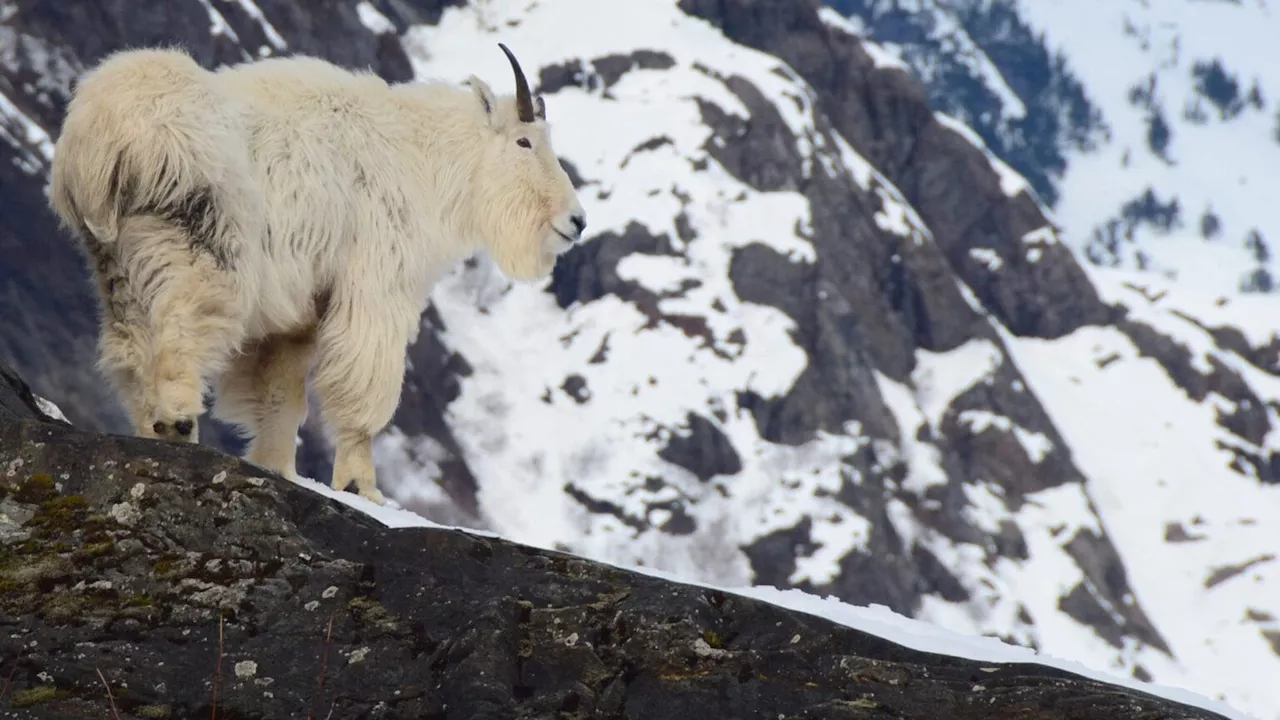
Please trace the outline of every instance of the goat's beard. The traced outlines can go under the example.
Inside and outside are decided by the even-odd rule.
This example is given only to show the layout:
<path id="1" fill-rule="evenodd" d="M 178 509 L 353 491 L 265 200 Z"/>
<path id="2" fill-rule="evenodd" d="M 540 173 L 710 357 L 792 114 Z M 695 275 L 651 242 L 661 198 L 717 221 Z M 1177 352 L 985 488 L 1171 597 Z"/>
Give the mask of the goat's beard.
<path id="1" fill-rule="evenodd" d="M 492 258 L 504 275 L 515 281 L 534 282 L 544 279 L 553 271 L 561 250 L 557 245 L 568 245 L 557 238 L 538 239 L 528 243 L 518 244 L 514 247 L 491 248 Z"/>

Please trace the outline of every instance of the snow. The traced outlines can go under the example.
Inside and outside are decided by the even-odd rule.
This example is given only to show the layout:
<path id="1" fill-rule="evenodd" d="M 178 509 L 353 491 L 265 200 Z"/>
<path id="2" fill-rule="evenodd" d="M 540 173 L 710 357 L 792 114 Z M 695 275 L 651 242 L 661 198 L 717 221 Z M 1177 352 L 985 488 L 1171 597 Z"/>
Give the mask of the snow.
<path id="1" fill-rule="evenodd" d="M 1003 261 L 998 254 L 994 250 L 987 248 L 970 248 L 969 255 L 980 262 L 990 270 L 994 272 L 999 270 L 1003 265 Z"/>
<path id="2" fill-rule="evenodd" d="M 35 175 L 43 172 L 52 161 L 54 145 L 46 131 L 18 108 L 4 93 L 0 93 L 0 135 L 16 152 L 14 159 L 26 174 Z"/>
<path id="3" fill-rule="evenodd" d="M 356 5 L 358 15 L 363 25 L 373 33 L 380 34 L 395 33 L 395 27 L 393 23 L 376 9 L 368 0 L 363 0 Z"/>
<path id="4" fill-rule="evenodd" d="M 1280 521 L 1280 488 L 1230 468 L 1233 447 L 1267 458 L 1280 447 L 1277 412 L 1265 410 L 1273 428 L 1257 446 L 1221 427 L 1219 415 L 1236 411 L 1235 403 L 1215 393 L 1197 403 L 1171 382 L 1167 372 L 1115 328 L 1085 328 L 1058 340 L 1016 338 L 992 320 L 1016 365 L 1060 432 L 1084 478 L 1041 494 L 1037 502 L 1013 513 L 996 485 L 965 486 L 971 521 L 989 530 L 1011 520 L 1023 531 L 1031 558 L 1023 570 L 1000 561 L 992 578 L 963 565 L 946 564 L 966 584 L 983 580 L 1025 603 L 1035 623 L 1025 631 L 1050 651 L 1098 666 L 1101 661 L 1140 664 L 1160 682 L 1188 687 L 1270 720 L 1280 719 L 1280 659 L 1264 632 L 1274 632 L 1280 563 L 1270 559 Z M 1045 36 L 1049 52 L 1060 51 L 1107 123 L 1097 151 L 1070 149 L 1059 205 L 1044 214 L 1053 222 L 1023 237 L 1026 261 L 1038 262 L 1047 243 L 1066 242 L 1084 261 L 1087 252 L 1120 269 L 1085 268 L 1105 302 L 1123 304 L 1132 318 L 1186 346 L 1193 370 L 1208 374 L 1217 363 L 1238 373 L 1263 404 L 1280 402 L 1280 380 L 1217 342 L 1203 327 L 1238 330 L 1255 350 L 1278 339 L 1275 295 L 1247 291 L 1246 280 L 1259 266 L 1275 272 L 1274 257 L 1257 258 L 1245 241 L 1255 230 L 1273 251 L 1280 223 L 1271 209 L 1280 158 L 1276 105 L 1280 84 L 1275 44 L 1280 18 L 1265 3 L 1117 0 L 1014 0 L 1020 17 Z M 1173 658 L 1127 648 L 1116 655 L 1100 650 L 1052 608 L 1058 597 L 1078 582 L 1103 600 L 1060 546 L 1075 531 L 1059 522 L 1075 513 L 1079 527 L 1106 533 L 1122 556 L 1135 599 L 1172 648 Z M 1171 229 L 1140 225 L 1114 258 L 1098 252 L 1094 232 L 1150 187 L 1158 202 L 1177 200 L 1180 213 Z M 1226 120 L 1195 88 L 1194 64 L 1216 60 L 1239 82 L 1240 113 Z M 1018 633 L 1017 625 L 928 598 L 918 617 L 970 632 Z M 965 411 L 958 418 L 974 430 L 994 426 L 1014 433 L 1034 461 L 1053 447 L 992 413 Z M 961 122 L 939 113 L 937 119 L 982 150 L 1010 196 L 1027 186 Z M 1000 80 L 980 72 L 984 60 L 960 42 L 942 50 L 973 70 L 998 97 L 1005 97 Z M 949 20 L 967 4 L 918 0 L 893 7 Z M 1152 106 L 1172 128 L 1166 156 L 1161 157 L 1148 144 Z M 979 246 L 968 254 L 995 274 L 1006 265 L 999 254 Z M 1209 240 L 1201 235 L 1202 215 L 1213 212 L 1221 227 Z M 1151 108 L 1133 93 L 1155 81 Z M 937 541 L 915 527 L 911 532 L 936 553 Z M 1245 97 L 1257 83 L 1263 106 L 1255 109 Z M 901 419 L 910 399 L 886 399 Z M 1200 123 L 1186 117 L 1198 104 L 1207 117 Z M 910 513 L 896 512 L 894 522 L 910 523 Z M 933 414 L 949 406 L 944 392 Z M 850 21 L 850 32 L 870 34 Z M 935 35 L 950 26 L 934 22 Z M 915 71 L 929 75 L 928 62 Z"/>
<path id="5" fill-rule="evenodd" d="M 1246 246 L 1246 236 L 1256 229 L 1272 246 L 1280 236 L 1280 218 L 1273 212 L 1274 188 L 1280 180 L 1280 141 L 1277 137 L 1276 100 L 1280 98 L 1280 63 L 1276 62 L 1275 38 L 1280 31 L 1280 16 L 1264 2 L 1239 3 L 1179 1 L 1148 3 L 1131 0 L 1016 0 L 1020 15 L 1045 36 L 1048 48 L 1065 52 L 1070 70 L 1083 82 L 1091 101 L 1099 106 L 1112 139 L 1095 152 L 1072 151 L 1056 212 L 1070 242 L 1081 249 L 1088 245 L 1095 229 L 1120 213 L 1121 206 L 1151 189 L 1160 202 L 1179 201 L 1180 222 L 1168 232 L 1146 225 L 1138 227 L 1134 244 L 1124 243 L 1119 260 L 1124 267 L 1134 268 L 1139 250 L 1158 273 L 1193 279 L 1195 285 L 1221 295 L 1236 296 L 1247 274 L 1259 265 Z M 1242 101 L 1256 82 L 1265 106 L 1259 109 L 1245 102 L 1237 117 L 1222 119 L 1217 108 L 1197 92 L 1193 65 L 1216 60 L 1237 80 Z M 1149 148 L 1148 137 L 1151 109 L 1130 100 L 1133 88 L 1146 86 L 1154 78 L 1154 102 L 1172 132 L 1164 159 Z M 1206 240 L 1200 234 L 1201 217 L 1210 210 L 1222 224 L 1215 238 Z M 1205 116 L 1201 123 L 1185 117 L 1198 106 Z M 1262 264 L 1276 272 L 1273 258 Z"/>
<path id="6" fill-rule="evenodd" d="M 335 490 L 329 485 L 308 477 L 298 477 L 291 480 L 294 484 L 316 493 L 338 501 L 364 514 L 391 529 L 414 528 L 424 528 L 448 530 L 463 530 L 465 529 L 435 523 L 416 513 L 406 510 L 393 499 L 388 499 L 385 505 L 378 505 L 352 492 Z M 496 534 L 468 527 L 464 530 L 469 534 L 480 537 L 497 538 Z"/>
<path id="7" fill-rule="evenodd" d="M 235 43 L 240 44 L 238 35 L 226 20 L 224 16 L 212 5 L 211 0 L 199 0 L 202 6 L 204 6 L 209 17 L 211 25 L 210 30 L 211 34 L 215 36 L 224 35 Z"/>
<path id="8" fill-rule="evenodd" d="M 1013 423 L 1010 418 L 986 411 L 974 410 L 966 410 L 959 414 L 959 421 L 967 425 L 974 434 L 979 434 L 992 427 L 1007 433 L 1012 432 L 1033 463 L 1038 463 L 1053 450 L 1053 443 L 1042 433 L 1029 431 Z"/>
<path id="9" fill-rule="evenodd" d="M 861 39 L 863 48 L 872 59 L 877 67 L 884 68 L 895 68 L 905 70 L 909 69 L 904 61 L 889 50 L 877 43 L 865 39 L 865 33 L 849 18 L 842 15 L 834 9 L 825 5 L 818 10 L 819 18 L 826 24 L 832 28 Z"/>
<path id="10" fill-rule="evenodd" d="M 266 19 L 260 8 L 251 0 L 234 0 L 246 14 L 257 22 L 269 41 L 276 51 L 285 51 L 288 47 L 283 38 L 270 22 Z"/>
<path id="11" fill-rule="evenodd" d="M 894 381 L 877 371 L 876 377 L 881 396 L 894 416 L 901 434 L 901 448 L 896 448 L 886 443 L 877 449 L 878 455 L 883 455 L 889 462 L 900 460 L 907 462 L 908 473 L 902 484 L 903 489 L 922 497 L 930 487 L 946 485 L 949 479 L 941 466 L 941 454 L 935 446 L 917 440 L 919 428 L 926 423 L 936 430 L 936 423 L 926 416 L 921 408 L 920 401 L 913 389 Z M 900 533 L 911 533 L 913 521 L 904 515 L 899 528 Z"/>
<path id="12" fill-rule="evenodd" d="M 56 404 L 49 400 L 40 396 L 33 395 L 39 409 L 43 413 L 48 416 L 68 423 L 70 422 Z"/>
<path id="13" fill-rule="evenodd" d="M 952 351 L 941 353 L 917 351 L 917 365 L 912 374 L 912 380 L 923 412 L 931 427 L 936 430 L 941 426 L 942 418 L 954 399 L 979 382 L 987 382 L 1003 361 L 1003 352 L 987 339 L 972 339 Z"/>
<path id="14" fill-rule="evenodd" d="M 1280 587 L 1280 563 L 1260 563 L 1233 580 L 1206 587 L 1217 568 L 1274 553 L 1276 524 L 1280 516 L 1280 489 L 1226 469 L 1232 455 L 1217 444 L 1246 444 L 1217 424 L 1219 398 L 1212 396 L 1199 404 L 1191 402 L 1153 359 L 1140 356 L 1132 342 L 1114 328 L 1085 328 L 1059 340 L 1006 339 L 1031 391 L 1043 402 L 1072 450 L 1077 467 L 1088 477 L 1088 490 L 1099 516 L 1125 559 L 1131 587 L 1148 616 L 1169 642 L 1186 678 L 1178 684 L 1228 697 L 1235 707 L 1274 720 L 1280 701 L 1274 682 L 1278 661 L 1259 628 L 1245 620 L 1250 610 L 1274 610 Z M 1135 299 L 1125 284 L 1144 281 L 1141 272 L 1090 269 L 1105 298 L 1123 300 L 1133 316 L 1188 343 L 1198 367 L 1206 371 L 1208 353 L 1241 370 L 1246 364 L 1212 348 L 1205 334 L 1155 303 Z M 1280 380 L 1256 371 L 1249 382 L 1264 402 L 1280 400 Z M 1165 533 L 1175 523 L 1197 538 L 1189 542 L 1169 542 Z M 1266 445 L 1277 448 L 1274 430 Z"/>

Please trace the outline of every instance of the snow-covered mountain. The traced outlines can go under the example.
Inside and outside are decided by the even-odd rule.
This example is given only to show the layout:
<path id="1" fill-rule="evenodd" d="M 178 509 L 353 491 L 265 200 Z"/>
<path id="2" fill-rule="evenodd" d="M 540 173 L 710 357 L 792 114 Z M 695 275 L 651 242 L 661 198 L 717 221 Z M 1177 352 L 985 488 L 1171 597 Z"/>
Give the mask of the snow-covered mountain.
<path id="1" fill-rule="evenodd" d="M 1219 295 L 1272 292 L 1276 276 L 1270 239 L 1280 236 L 1280 222 L 1270 210 L 1280 151 L 1280 78 L 1274 39 L 1280 30 L 1280 17 L 1266 1 L 1178 0 L 1161 3 L 1124 0 L 833 0 L 829 3 L 906 65 L 927 85 L 932 104 L 968 122 L 1052 204 L 1066 239 L 1101 266 L 1150 269 Z"/>
<path id="2" fill-rule="evenodd" d="M 209 64 L 280 52 L 315 52 L 395 78 L 480 75 L 501 89 L 511 73 L 496 43 L 510 44 L 546 98 L 554 144 L 579 184 L 592 235 L 540 286 L 506 283 L 484 257 L 460 267 L 438 286 L 410 361 L 401 409 L 378 449 L 385 492 L 429 518 L 715 584 L 797 587 L 857 604 L 875 603 L 958 631 L 993 635 L 1103 670 L 1214 695 L 1263 720 L 1280 719 L 1279 447 L 1280 349 L 1257 270 L 1264 240 L 1245 247 L 1243 232 L 1269 230 L 1262 197 L 1280 82 L 1267 83 L 1265 58 L 1265 8 L 1186 0 L 1184 17 L 1131 2 L 953 0 L 816 4 L 775 0 L 513 1 L 388 0 L 306 8 L 286 0 L 174 0 L 113 9 L 49 2 L 5 2 L 0 35 L 0 153 L 0 277 L 11 312 L 0 319 L 0 351 L 76 422 L 109 426 L 120 421 L 91 375 L 92 322 L 82 269 L 41 204 L 49 138 L 74 74 L 115 46 L 181 39 Z M 1241 89 L 1237 108 L 1214 71 L 1194 71 L 1196 59 L 1212 63 L 1211 38 Z M 327 478 L 315 417 L 303 434 L 304 469 Z M 1165 68 L 1170 22 L 1182 28 L 1178 65 Z M 1211 22 L 1237 22 L 1256 43 L 1218 36 Z M 66 22 L 67 7 L 103 14 L 93 28 Z M 1201 239 L 1201 210 L 1213 207 L 1218 233 Z M 1198 92 L 1208 120 L 1182 121 Z M 1130 87 L 1157 78 L 1131 102 Z"/>
<path id="3" fill-rule="evenodd" d="M 1280 17 L 1267 2 L 1100 0 L 831 0 L 863 37 L 873 39 L 925 84 L 932 106 L 962 118 L 1054 204 L 1051 217 L 1107 302 L 1121 305 L 1146 328 L 1124 340 L 1112 329 L 1081 331 L 1058 342 L 1090 349 L 1106 367 L 1086 373 L 1058 362 L 1062 351 L 1024 362 L 1034 388 L 1071 446 L 1107 528 L 1112 532 L 1143 606 L 1166 635 L 1200 625 L 1194 635 L 1172 641 L 1176 656 L 1203 688 L 1222 693 L 1263 718 L 1280 717 L 1276 662 L 1280 652 L 1280 593 L 1275 590 L 1280 466 L 1274 451 L 1280 350 L 1280 301 L 1273 292 L 1275 267 L 1269 239 L 1280 233 L 1271 197 L 1280 175 L 1280 50 Z M 1053 391 L 1034 380 L 1042 372 L 1059 386 Z M 1252 675 L 1241 667 L 1266 667 L 1266 674 Z"/>

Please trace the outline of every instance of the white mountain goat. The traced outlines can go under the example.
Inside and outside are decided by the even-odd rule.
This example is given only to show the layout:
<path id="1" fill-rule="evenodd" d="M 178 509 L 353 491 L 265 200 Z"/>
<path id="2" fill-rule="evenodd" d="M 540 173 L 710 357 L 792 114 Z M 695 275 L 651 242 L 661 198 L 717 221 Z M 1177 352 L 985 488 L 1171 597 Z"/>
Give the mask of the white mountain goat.
<path id="1" fill-rule="evenodd" d="M 515 96 L 499 98 L 475 75 L 461 88 L 440 82 L 395 84 L 310 57 L 273 58 L 207 71 L 179 49 L 146 49 L 117 52 L 80 78 L 67 111 L 51 170 L 51 206 L 84 250 L 99 291 L 99 367 L 117 388 L 140 436 L 194 442 L 206 388 L 217 394 L 212 412 L 252 436 L 246 459 L 295 480 L 295 437 L 307 414 L 306 385 L 309 374 L 335 448 L 331 486 L 341 491 L 354 482 L 360 495 L 380 504 L 370 444 L 398 407 L 407 345 L 414 341 L 432 284 L 460 260 L 484 249 L 506 276 L 522 282 L 544 278 L 585 229 L 585 213 L 551 145 L 542 97 L 533 99 L 517 58 L 501 44 L 515 74 Z"/>

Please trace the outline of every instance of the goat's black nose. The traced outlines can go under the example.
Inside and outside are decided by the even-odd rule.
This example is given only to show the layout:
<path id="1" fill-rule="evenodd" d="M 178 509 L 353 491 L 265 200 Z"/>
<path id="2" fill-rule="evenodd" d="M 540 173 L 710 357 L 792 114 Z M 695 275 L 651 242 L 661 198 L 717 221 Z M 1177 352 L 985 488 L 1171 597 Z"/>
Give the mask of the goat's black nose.
<path id="1" fill-rule="evenodd" d="M 586 224 L 585 218 L 581 215 L 573 215 L 571 218 L 571 222 L 580 235 L 585 230 Z"/>

